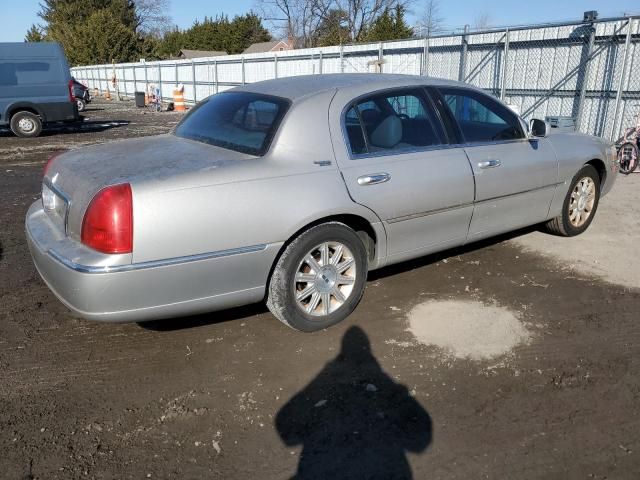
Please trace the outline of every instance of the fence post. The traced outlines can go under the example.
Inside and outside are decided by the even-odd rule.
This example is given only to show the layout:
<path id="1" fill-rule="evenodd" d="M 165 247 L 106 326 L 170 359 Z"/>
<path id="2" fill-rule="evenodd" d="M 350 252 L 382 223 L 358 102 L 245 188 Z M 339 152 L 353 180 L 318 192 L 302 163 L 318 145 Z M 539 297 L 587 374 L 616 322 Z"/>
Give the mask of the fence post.
<path id="1" fill-rule="evenodd" d="M 193 91 L 193 96 L 194 104 L 197 103 L 196 84 L 195 65 L 195 63 L 193 59 L 192 60 L 192 71 Z"/>
<path id="2" fill-rule="evenodd" d="M 137 64 L 136 64 L 135 62 L 132 66 L 133 79 L 134 85 L 133 92 L 134 90 L 134 99 L 135 97 L 135 93 L 137 90 L 137 84 L 136 67 Z"/>
<path id="3" fill-rule="evenodd" d="M 144 71 L 145 89 L 145 93 L 148 94 L 148 76 L 146 60 L 145 59 L 144 66 Z"/>
<path id="4" fill-rule="evenodd" d="M 429 45 L 429 37 L 427 36 L 426 35 L 423 41 L 423 50 L 422 59 L 421 70 L 420 74 L 426 76 L 428 75 L 428 67 Z"/>
<path id="5" fill-rule="evenodd" d="M 507 71 L 509 50 L 510 32 L 508 27 L 505 32 L 505 38 L 503 55 L 501 73 L 501 81 L 500 98 L 503 102 L 505 100 L 506 92 L 506 77 Z"/>
<path id="6" fill-rule="evenodd" d="M 621 99 L 625 80 L 627 73 L 627 66 L 632 34 L 633 18 L 629 17 L 627 23 L 627 30 L 624 53 L 622 61 L 622 71 L 619 79 L 617 92 L 616 93 L 614 113 L 611 132 L 609 136 L 609 140 L 613 141 L 617 139 L 618 133 L 618 117 L 620 110 Z"/>
<path id="7" fill-rule="evenodd" d="M 464 81 L 466 74 L 466 66 L 468 46 L 467 32 L 468 32 L 469 25 L 465 25 L 464 29 L 464 33 L 462 37 L 462 49 L 460 63 L 458 79 L 460 81 Z"/>
<path id="8" fill-rule="evenodd" d="M 278 79 L 278 58 L 277 53 L 274 53 L 274 78 Z"/>
<path id="9" fill-rule="evenodd" d="M 125 76 L 125 70 L 124 66 L 120 68 L 122 83 L 123 83 L 124 93 L 124 97 L 127 98 L 127 82 Z M 118 88 L 119 94 L 120 92 Z"/>
<path id="10" fill-rule="evenodd" d="M 162 77 L 161 72 L 162 70 L 161 65 L 162 64 L 158 63 L 158 80 L 159 98 L 161 104 L 162 102 L 162 94 L 163 90 L 162 85 Z"/>
<path id="11" fill-rule="evenodd" d="M 244 85 L 246 84 L 245 77 L 245 58 L 243 57 L 242 56 L 241 61 L 242 85 Z"/>
<path id="12" fill-rule="evenodd" d="M 212 95 L 212 90 L 211 71 L 212 62 L 210 59 L 207 64 L 207 84 L 208 96 Z"/>
<path id="13" fill-rule="evenodd" d="M 218 66 L 217 59 L 214 59 L 214 92 L 216 95 L 219 91 L 218 80 Z"/>
<path id="14" fill-rule="evenodd" d="M 176 59 L 174 66 L 174 73 L 175 83 L 176 89 L 179 84 L 178 75 L 178 66 L 177 61 Z"/>
<path id="15" fill-rule="evenodd" d="M 587 83 L 589 75 L 589 68 L 595 40 L 595 27 L 592 22 L 590 31 L 589 42 L 587 49 L 586 61 L 584 67 L 583 81 L 580 87 L 580 93 L 578 105 L 578 110 L 576 116 L 576 123 L 577 127 L 576 130 L 581 131 L 582 127 L 584 100 L 585 100 Z"/>
<path id="16" fill-rule="evenodd" d="M 344 73 L 344 60 L 343 62 L 344 56 L 344 48 L 342 44 L 340 46 L 339 59 L 340 57 L 340 73 Z"/>
<path id="17" fill-rule="evenodd" d="M 319 53 L 319 74 L 322 74 L 323 72 L 323 54 L 321 50 Z"/>
<path id="18" fill-rule="evenodd" d="M 378 72 L 376 73 L 383 73 L 383 63 L 382 65 L 384 51 L 383 48 L 383 42 L 379 42 L 378 55 L 378 62 L 377 67 Z"/>

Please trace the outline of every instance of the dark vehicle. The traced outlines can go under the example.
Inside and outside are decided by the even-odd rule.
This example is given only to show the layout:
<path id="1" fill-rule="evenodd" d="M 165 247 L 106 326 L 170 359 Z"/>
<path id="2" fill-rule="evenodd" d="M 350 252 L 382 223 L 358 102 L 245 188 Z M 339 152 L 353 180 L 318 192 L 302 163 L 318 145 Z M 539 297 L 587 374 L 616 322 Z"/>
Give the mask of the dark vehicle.
<path id="1" fill-rule="evenodd" d="M 41 133 L 43 125 L 48 123 L 79 120 L 78 110 L 73 91 L 73 83 L 65 56 L 59 44 L 47 42 L 23 42 L 21 43 L 0 43 L 0 126 L 8 124 L 14 134 L 21 137 L 36 137 Z"/>
<path id="2" fill-rule="evenodd" d="M 90 93 L 88 87 L 83 84 L 79 82 L 72 76 L 73 86 L 73 93 L 77 106 L 79 112 L 83 112 L 85 109 L 87 104 L 91 102 L 91 98 Z"/>

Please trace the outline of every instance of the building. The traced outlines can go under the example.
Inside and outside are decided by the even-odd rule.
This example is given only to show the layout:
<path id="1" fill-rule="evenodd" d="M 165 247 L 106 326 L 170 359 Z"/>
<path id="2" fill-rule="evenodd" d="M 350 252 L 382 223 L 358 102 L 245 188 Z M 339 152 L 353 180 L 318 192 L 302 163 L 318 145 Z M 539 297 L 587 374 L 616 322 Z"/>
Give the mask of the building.
<path id="1" fill-rule="evenodd" d="M 252 44 L 246 49 L 241 53 L 246 54 L 254 53 L 275 52 L 289 50 L 293 50 L 294 48 L 293 41 L 277 40 L 266 42 L 261 42 Z"/>
<path id="2" fill-rule="evenodd" d="M 228 52 L 220 51 L 212 51 L 194 50 L 182 49 L 179 53 L 177 58 L 182 59 L 190 59 L 208 57 L 226 56 Z"/>

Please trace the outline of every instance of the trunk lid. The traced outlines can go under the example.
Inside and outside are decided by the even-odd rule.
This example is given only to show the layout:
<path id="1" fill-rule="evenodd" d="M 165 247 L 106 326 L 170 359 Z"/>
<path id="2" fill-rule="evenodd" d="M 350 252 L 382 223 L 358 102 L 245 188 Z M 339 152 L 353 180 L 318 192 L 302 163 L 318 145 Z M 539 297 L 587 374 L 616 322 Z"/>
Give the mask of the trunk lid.
<path id="1" fill-rule="evenodd" d="M 125 140 L 87 147 L 67 152 L 54 159 L 48 169 L 43 183 L 51 185 L 55 191 L 66 198 L 67 210 L 61 214 L 66 217 L 66 229 L 68 235 L 79 238 L 84 211 L 95 194 L 105 186 L 122 183 L 130 183 L 134 191 L 145 184 L 154 183 L 158 188 L 177 189 L 214 181 L 213 171 L 218 178 L 222 170 L 234 170 L 246 163 L 251 163 L 259 159 L 249 155 L 178 137 L 170 134 L 166 135 Z M 51 212 L 52 215 L 60 216 L 60 212 Z"/>

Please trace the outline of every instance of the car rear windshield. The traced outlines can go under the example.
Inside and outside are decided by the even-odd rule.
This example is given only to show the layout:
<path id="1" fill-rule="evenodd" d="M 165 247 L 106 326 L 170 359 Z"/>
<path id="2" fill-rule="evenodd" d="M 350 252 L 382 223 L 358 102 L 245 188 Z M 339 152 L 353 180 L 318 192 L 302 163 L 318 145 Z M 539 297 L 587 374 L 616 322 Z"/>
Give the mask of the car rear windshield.
<path id="1" fill-rule="evenodd" d="M 180 122 L 175 131 L 177 136 L 199 141 L 224 148 L 258 156 L 264 155 L 268 149 L 272 139 L 289 105 L 288 101 L 281 98 L 246 92 L 225 92 L 208 98 L 199 104 Z"/>

